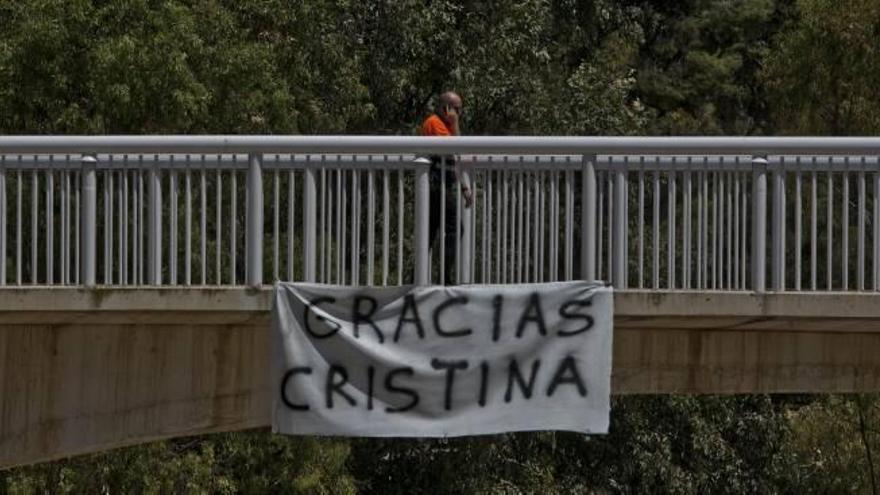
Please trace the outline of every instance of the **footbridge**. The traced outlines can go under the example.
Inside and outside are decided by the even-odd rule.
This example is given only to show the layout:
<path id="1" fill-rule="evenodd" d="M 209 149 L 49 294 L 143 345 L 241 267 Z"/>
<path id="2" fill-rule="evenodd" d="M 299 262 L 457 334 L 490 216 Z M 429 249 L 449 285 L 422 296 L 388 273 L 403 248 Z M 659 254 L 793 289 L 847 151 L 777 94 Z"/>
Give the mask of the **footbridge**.
<path id="1" fill-rule="evenodd" d="M 578 279 L 607 281 L 615 287 L 614 394 L 864 392 L 880 390 L 880 138 L 408 137 L 330 136 L 0 136 L 0 467 L 40 461 L 162 438 L 264 426 L 270 423 L 269 322 L 272 282 L 287 280 L 349 285 L 512 284 Z M 456 156 L 457 170 L 446 173 L 430 167 L 430 156 Z M 453 182 L 456 174 L 470 189 L 468 196 Z"/>

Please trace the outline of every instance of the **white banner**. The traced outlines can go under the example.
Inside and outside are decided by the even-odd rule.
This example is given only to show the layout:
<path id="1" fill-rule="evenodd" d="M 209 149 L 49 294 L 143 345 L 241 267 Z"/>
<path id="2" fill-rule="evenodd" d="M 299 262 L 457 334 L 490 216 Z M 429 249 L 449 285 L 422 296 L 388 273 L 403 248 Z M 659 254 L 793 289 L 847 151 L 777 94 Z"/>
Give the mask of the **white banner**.
<path id="1" fill-rule="evenodd" d="M 613 309 L 612 289 L 582 282 L 487 286 L 373 288 L 277 283 L 273 313 L 273 432 L 289 434 L 316 434 L 357 436 L 454 436 L 532 430 L 565 430 L 592 433 L 607 433 L 609 421 Z"/>

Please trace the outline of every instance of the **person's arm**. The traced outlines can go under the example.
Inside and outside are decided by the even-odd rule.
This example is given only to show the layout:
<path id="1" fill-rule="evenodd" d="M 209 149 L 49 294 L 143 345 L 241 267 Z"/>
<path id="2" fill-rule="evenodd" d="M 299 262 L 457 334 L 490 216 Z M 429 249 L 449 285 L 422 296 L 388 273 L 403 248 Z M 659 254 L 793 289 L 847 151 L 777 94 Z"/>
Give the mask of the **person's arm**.
<path id="1" fill-rule="evenodd" d="M 456 159 L 454 169 L 457 182 L 460 184 L 460 188 L 465 201 L 465 207 L 468 208 L 472 205 L 473 195 L 470 185 L 470 177 L 469 170 L 466 170 L 467 167 L 461 165 L 459 160 Z M 452 136 L 460 136 L 459 115 L 455 110 L 447 106 L 445 110 L 448 120 Z"/>
<path id="2" fill-rule="evenodd" d="M 446 116 L 448 120 L 450 129 L 453 136 L 460 136 L 460 128 L 459 123 L 460 117 L 453 107 L 447 106 L 445 110 Z"/>
<path id="3" fill-rule="evenodd" d="M 473 193 L 470 186 L 470 173 L 469 166 L 462 165 L 459 160 L 455 160 L 455 173 L 457 181 L 460 185 L 462 195 L 465 201 L 465 208 L 470 208 L 473 202 Z"/>

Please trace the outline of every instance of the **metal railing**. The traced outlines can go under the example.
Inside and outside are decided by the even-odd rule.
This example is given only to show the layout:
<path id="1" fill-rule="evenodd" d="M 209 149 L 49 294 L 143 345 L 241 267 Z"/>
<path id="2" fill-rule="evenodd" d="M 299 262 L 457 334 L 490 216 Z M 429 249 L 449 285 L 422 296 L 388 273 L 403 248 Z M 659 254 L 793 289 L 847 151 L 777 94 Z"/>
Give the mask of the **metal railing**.
<path id="1" fill-rule="evenodd" d="M 880 290 L 880 187 L 879 138 L 616 138 L 494 137 L 430 138 L 344 136 L 138 136 L 73 137 L 9 136 L 0 140 L 0 285 L 259 285 L 279 279 L 360 285 L 451 283 L 514 283 L 573 279 L 608 280 L 619 288 L 706 290 Z M 415 158 L 430 154 L 455 155 L 475 198 L 468 209 L 458 188 L 446 187 L 446 174 L 433 173 Z M 441 228 L 431 248 L 431 209 L 451 231 Z"/>

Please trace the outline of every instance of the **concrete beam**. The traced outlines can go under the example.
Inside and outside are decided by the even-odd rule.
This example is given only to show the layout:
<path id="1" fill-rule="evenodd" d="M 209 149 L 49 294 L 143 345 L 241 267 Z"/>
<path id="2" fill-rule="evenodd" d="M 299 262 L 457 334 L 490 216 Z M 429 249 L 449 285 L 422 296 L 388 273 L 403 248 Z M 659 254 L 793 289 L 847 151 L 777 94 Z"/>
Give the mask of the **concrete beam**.
<path id="1" fill-rule="evenodd" d="M 28 288 L 0 290 L 0 467 L 37 462 L 163 438 L 265 426 L 270 422 L 271 386 L 268 373 L 270 289 L 95 289 Z M 875 295 L 831 293 L 774 294 L 677 292 L 663 293 L 631 291 L 615 293 L 615 334 L 612 384 L 614 394 L 705 393 L 873 392 L 880 390 L 880 306 Z"/>

